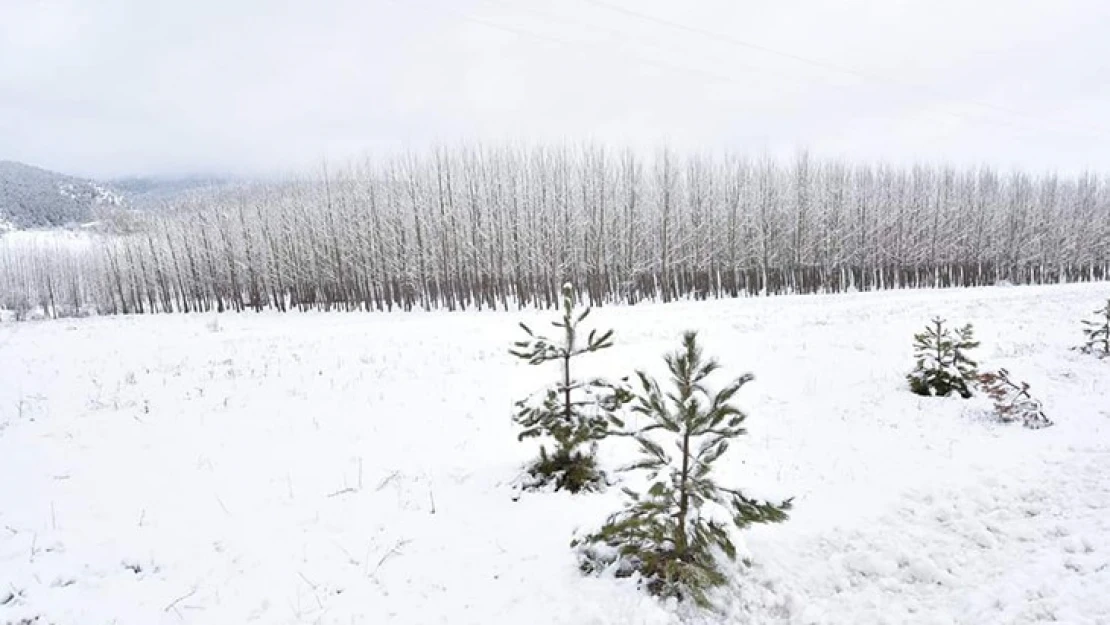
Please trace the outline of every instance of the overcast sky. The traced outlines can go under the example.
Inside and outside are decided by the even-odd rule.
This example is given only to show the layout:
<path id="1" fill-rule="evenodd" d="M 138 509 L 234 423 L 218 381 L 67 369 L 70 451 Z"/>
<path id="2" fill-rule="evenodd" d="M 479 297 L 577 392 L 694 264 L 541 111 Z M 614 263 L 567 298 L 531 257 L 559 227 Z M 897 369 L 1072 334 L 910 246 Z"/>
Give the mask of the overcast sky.
<path id="1" fill-rule="evenodd" d="M 681 150 L 720 150 L 788 155 L 799 149 L 864 161 L 982 163 L 1038 170 L 1110 169 L 1110 8 L 1105 0 L 829 0 L 824 2 L 793 0 L 317 0 L 0 0 L 0 157 L 81 175 L 100 176 L 229 172 L 244 174 L 279 173 L 362 154 L 385 153 L 459 141 L 524 142 L 589 141 L 647 149 L 665 142 Z"/>

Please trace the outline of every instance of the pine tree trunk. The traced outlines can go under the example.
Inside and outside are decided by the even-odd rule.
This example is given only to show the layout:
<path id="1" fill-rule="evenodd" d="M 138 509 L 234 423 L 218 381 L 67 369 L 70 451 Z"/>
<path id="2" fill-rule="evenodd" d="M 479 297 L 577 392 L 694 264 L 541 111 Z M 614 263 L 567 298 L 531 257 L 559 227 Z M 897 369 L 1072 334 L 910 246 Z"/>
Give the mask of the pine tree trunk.
<path id="1" fill-rule="evenodd" d="M 688 426 L 683 433 L 681 478 L 679 488 L 679 505 L 676 544 L 676 555 L 679 560 L 683 559 L 688 547 L 688 538 L 686 534 L 686 523 L 689 507 L 689 496 L 687 482 L 688 481 L 690 452 L 689 448 L 690 438 L 690 431 Z"/>
<path id="2" fill-rule="evenodd" d="M 563 360 L 564 388 L 564 418 L 568 423 L 572 422 L 571 392 L 570 383 L 570 355 L 569 350 Z"/>

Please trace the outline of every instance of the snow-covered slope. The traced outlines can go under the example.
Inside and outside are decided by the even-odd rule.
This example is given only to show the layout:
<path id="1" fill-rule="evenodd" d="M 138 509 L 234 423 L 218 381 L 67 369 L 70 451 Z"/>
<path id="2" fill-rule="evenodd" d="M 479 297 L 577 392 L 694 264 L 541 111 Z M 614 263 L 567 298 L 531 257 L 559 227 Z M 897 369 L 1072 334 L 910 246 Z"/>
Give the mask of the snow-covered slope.
<path id="1" fill-rule="evenodd" d="M 695 327 L 730 374 L 756 373 L 739 398 L 750 414 L 750 434 L 726 456 L 723 479 L 770 497 L 796 496 L 792 520 L 748 531 L 744 541 L 751 568 L 736 567 L 736 586 L 720 594 L 724 615 L 699 617 L 644 598 L 627 581 L 579 577 L 568 543 L 575 528 L 592 528 L 620 503 L 618 489 L 600 495 L 526 494 L 516 502 L 510 484 L 532 449 L 515 441 L 510 403 L 542 382 L 543 371 L 517 364 L 506 352 L 519 320 L 541 322 L 548 314 L 321 314 L 117 317 L 0 326 L 0 622 L 157 624 L 212 623 L 585 624 L 711 622 L 863 625 L 873 623 L 1110 623 L 1110 363 L 1068 350 L 1079 341 L 1078 321 L 1110 294 L 1110 284 L 776 298 L 602 309 L 592 320 L 616 327 L 617 347 L 594 357 L 591 372 L 619 375 L 638 365 L 658 372 L 662 352 L 676 346 L 681 330 Z M 1003 366 L 1030 384 L 1058 425 L 1039 432 L 985 420 L 983 402 L 918 398 L 904 390 L 912 336 L 934 313 L 977 326 L 984 366 Z M 619 464 L 623 451 L 606 447 L 605 462 Z"/>
<path id="2" fill-rule="evenodd" d="M 59 226 L 85 222 L 92 218 L 94 208 L 102 206 L 118 207 L 125 203 L 124 198 L 114 191 L 98 183 L 10 161 L 0 161 L 0 220 L 21 228 Z"/>

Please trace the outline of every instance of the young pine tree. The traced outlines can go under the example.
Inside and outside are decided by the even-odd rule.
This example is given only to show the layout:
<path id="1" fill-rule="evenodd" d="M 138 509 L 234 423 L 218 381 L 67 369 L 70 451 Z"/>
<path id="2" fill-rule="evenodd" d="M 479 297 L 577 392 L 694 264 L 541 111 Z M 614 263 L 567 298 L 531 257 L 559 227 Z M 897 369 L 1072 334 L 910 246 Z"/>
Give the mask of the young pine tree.
<path id="1" fill-rule="evenodd" d="M 1019 421 L 1027 428 L 1038 429 L 1053 425 L 1052 421 L 1044 414 L 1041 403 L 1029 393 L 1029 384 L 1025 382 L 1013 382 L 1007 369 L 1000 369 L 996 372 L 989 372 L 978 375 L 977 381 L 986 395 L 993 401 L 995 414 L 1004 424 Z"/>
<path id="2" fill-rule="evenodd" d="M 745 415 L 731 403 L 733 396 L 753 377 L 749 374 L 735 380 L 714 394 L 707 389 L 706 380 L 718 367 L 717 361 L 705 359 L 692 331 L 684 334 L 683 348 L 665 358 L 674 388 L 668 393 L 644 373 L 638 373 L 641 389 L 633 402 L 633 411 L 647 418 L 650 424 L 632 434 L 640 447 L 641 459 L 625 469 L 645 472 L 650 485 L 642 494 L 626 488 L 627 507 L 611 516 L 598 532 L 575 539 L 572 545 L 578 548 L 583 572 L 596 573 L 610 569 L 620 578 L 637 574 L 648 591 L 657 596 L 692 600 L 700 606 L 709 606 L 707 591 L 729 580 L 721 565 L 721 556 L 733 561 L 737 551 L 731 536 L 731 528 L 742 529 L 753 523 L 784 522 L 791 505 L 790 499 L 778 505 L 752 499 L 737 490 L 719 485 L 712 475 L 714 464 L 727 450 L 731 440 L 744 434 Z"/>
<path id="3" fill-rule="evenodd" d="M 516 404 L 515 422 L 524 428 L 518 439 L 545 437 L 555 444 L 551 453 L 541 445 L 540 456 L 527 470 L 534 480 L 528 487 L 537 488 L 551 483 L 558 490 L 574 492 L 597 490 L 605 480 L 596 463 L 596 442 L 606 436 L 611 424 L 621 424 L 615 413 L 628 398 L 628 393 L 618 385 L 599 379 L 579 380 L 572 375 L 572 363 L 579 357 L 611 347 L 613 331 L 590 331 L 583 342 L 578 328 L 592 310 L 588 307 L 582 308 L 576 305 L 572 286 L 568 283 L 563 286 L 563 314 L 561 319 L 552 323 L 562 334 L 556 339 L 537 334 L 524 324 L 519 324 L 530 338 L 515 343 L 510 353 L 534 365 L 556 362 L 559 366 L 559 376 L 556 384 Z"/>
<path id="4" fill-rule="evenodd" d="M 944 326 L 945 320 L 935 317 L 925 331 L 914 336 L 916 367 L 907 377 L 912 392 L 925 396 L 947 396 L 954 392 L 967 399 L 972 395 L 970 383 L 975 381 L 977 374 L 977 363 L 968 356 L 969 351 L 979 346 L 973 337 L 973 330 L 970 323 L 960 328 L 954 334 Z"/>
<path id="5" fill-rule="evenodd" d="M 1082 352 L 1096 355 L 1101 358 L 1110 357 L 1110 300 L 1107 300 L 1106 305 L 1093 313 L 1098 316 L 1092 320 L 1083 320 L 1084 327 L 1083 331 L 1086 339 L 1084 345 L 1080 347 Z"/>

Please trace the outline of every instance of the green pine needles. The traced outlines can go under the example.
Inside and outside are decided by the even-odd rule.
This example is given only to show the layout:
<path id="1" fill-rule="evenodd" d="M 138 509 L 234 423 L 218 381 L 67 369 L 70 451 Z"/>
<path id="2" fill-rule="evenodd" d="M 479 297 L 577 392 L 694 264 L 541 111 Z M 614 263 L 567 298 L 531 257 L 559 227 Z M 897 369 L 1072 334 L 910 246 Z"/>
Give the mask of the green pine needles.
<path id="1" fill-rule="evenodd" d="M 1101 358 L 1110 358 L 1110 298 L 1105 305 L 1092 313 L 1097 316 L 1092 320 L 1083 320 L 1084 327 L 1085 343 L 1079 348 L 1082 352 L 1095 355 Z"/>
<path id="2" fill-rule="evenodd" d="M 556 361 L 560 367 L 558 381 L 552 386 L 517 403 L 514 421 L 523 428 L 519 440 L 542 437 L 555 443 L 552 453 L 541 445 L 540 456 L 527 470 L 534 480 L 527 487 L 535 489 L 552 484 L 556 490 L 575 492 L 598 490 L 604 483 L 604 476 L 595 463 L 596 442 L 604 438 L 613 424 L 622 425 L 615 413 L 628 399 L 628 393 L 618 385 L 599 379 L 579 380 L 572 375 L 572 364 L 578 357 L 612 347 L 613 331 L 590 331 L 583 342 L 578 329 L 592 309 L 576 305 L 573 288 L 569 283 L 563 286 L 563 316 L 551 325 L 561 330 L 561 336 L 553 338 L 537 334 L 524 324 L 520 324 L 529 339 L 516 342 L 510 353 L 534 366 Z"/>
<path id="3" fill-rule="evenodd" d="M 626 488 L 627 507 L 611 516 L 600 530 L 575 540 L 583 572 L 594 573 L 610 570 L 620 577 L 637 575 L 648 591 L 657 596 L 692 600 L 700 606 L 709 607 L 708 591 L 727 582 L 729 576 L 720 568 L 721 556 L 733 561 L 737 551 L 729 530 L 746 528 L 750 524 L 785 521 L 791 500 L 776 504 L 754 500 L 737 490 L 718 485 L 712 474 L 714 464 L 728 450 L 730 441 L 744 434 L 745 415 L 730 401 L 753 376 L 739 377 L 714 394 L 706 386 L 706 379 L 720 367 L 715 360 L 705 358 L 693 332 L 684 334 L 682 348 L 665 358 L 674 389 L 666 393 L 655 380 L 640 371 L 638 375 L 640 388 L 632 405 L 633 412 L 645 417 L 650 424 L 630 434 L 640 446 L 640 459 L 626 469 L 645 473 L 650 485 L 642 494 Z"/>
<path id="4" fill-rule="evenodd" d="M 914 336 L 914 344 L 916 363 L 915 370 L 907 376 L 911 391 L 922 396 L 948 396 L 954 392 L 967 399 L 972 396 L 971 387 L 977 376 L 977 363 L 968 356 L 969 351 L 980 345 L 974 340 L 972 327 L 970 323 L 953 332 L 944 326 L 945 320 L 935 317 L 925 331 Z"/>

